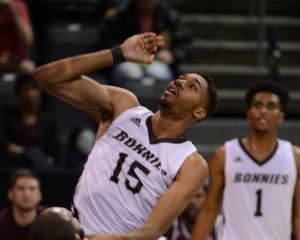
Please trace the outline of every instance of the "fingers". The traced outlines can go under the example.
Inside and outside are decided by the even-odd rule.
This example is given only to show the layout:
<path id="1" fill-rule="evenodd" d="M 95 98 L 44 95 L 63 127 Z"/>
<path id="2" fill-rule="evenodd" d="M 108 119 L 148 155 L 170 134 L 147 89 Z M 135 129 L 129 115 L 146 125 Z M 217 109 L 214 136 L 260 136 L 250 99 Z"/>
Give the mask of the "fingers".
<path id="1" fill-rule="evenodd" d="M 143 33 L 145 34 L 140 34 L 142 35 L 141 37 L 144 44 L 145 49 L 149 51 L 150 50 L 151 50 L 155 47 L 162 47 L 164 44 L 163 37 L 161 36 L 156 36 L 156 34 L 154 33 Z"/>
<path id="2" fill-rule="evenodd" d="M 156 35 L 156 33 L 150 32 L 146 32 L 148 33 L 144 33 L 140 34 L 140 35 L 142 39 L 150 37 L 155 37 Z"/>

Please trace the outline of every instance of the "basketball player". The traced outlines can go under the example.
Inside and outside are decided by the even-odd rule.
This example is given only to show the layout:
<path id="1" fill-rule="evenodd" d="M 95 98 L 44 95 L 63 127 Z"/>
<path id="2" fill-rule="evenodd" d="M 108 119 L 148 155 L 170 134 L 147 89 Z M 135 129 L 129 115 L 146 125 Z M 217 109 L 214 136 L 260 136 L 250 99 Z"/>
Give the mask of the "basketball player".
<path id="1" fill-rule="evenodd" d="M 264 240 L 290 240 L 293 228 L 297 240 L 300 238 L 300 149 L 287 141 L 276 138 L 278 125 L 283 121 L 289 97 L 287 91 L 281 86 L 272 82 L 259 82 L 248 89 L 246 97 L 248 109 L 247 116 L 250 123 L 250 134 L 246 137 L 230 140 L 216 150 L 211 157 L 210 166 L 211 180 L 207 198 L 199 215 L 192 233 L 192 240 L 204 239 L 210 232 L 213 225 L 223 199 L 223 211 L 224 223 L 223 228 L 219 234 L 219 240 L 251 240 L 255 239 Z"/>
<path id="2" fill-rule="evenodd" d="M 182 136 L 183 131 L 191 124 L 203 120 L 214 112 L 218 103 L 218 99 L 213 81 L 209 75 L 202 73 L 184 74 L 174 81 L 170 82 L 159 101 L 159 111 L 154 114 L 144 107 L 140 106 L 135 95 L 126 90 L 110 86 L 103 86 L 89 78 L 81 75 L 127 60 L 128 61 L 150 64 L 153 59 L 155 51 L 164 44 L 162 37 L 151 33 L 145 33 L 128 38 L 120 47 L 70 58 L 48 64 L 37 69 L 34 73 L 34 79 L 43 90 L 58 97 L 67 102 L 86 111 L 101 113 L 101 121 L 94 145 L 89 156 L 82 175 L 76 188 L 74 199 L 73 212 L 78 219 L 84 232 L 89 235 L 101 233 L 96 239 L 113 239 L 120 237 L 127 239 L 155 239 L 162 235 L 171 225 L 174 220 L 184 209 L 190 200 L 199 190 L 203 185 L 208 174 L 208 168 L 206 162 L 197 152 L 192 143 Z"/>

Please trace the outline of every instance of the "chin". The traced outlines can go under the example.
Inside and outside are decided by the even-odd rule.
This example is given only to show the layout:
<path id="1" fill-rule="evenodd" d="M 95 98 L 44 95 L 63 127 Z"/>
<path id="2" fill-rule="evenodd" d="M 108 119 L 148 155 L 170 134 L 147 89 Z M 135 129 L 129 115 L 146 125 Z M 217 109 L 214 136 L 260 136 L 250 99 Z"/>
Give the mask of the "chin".
<path id="1" fill-rule="evenodd" d="M 35 208 L 36 208 L 37 205 L 35 204 L 29 203 L 31 204 L 19 204 L 18 207 L 20 209 L 23 211 L 30 211 Z"/>
<path id="2" fill-rule="evenodd" d="M 256 132 L 261 133 L 268 133 L 270 129 L 269 128 L 261 127 L 257 127 L 255 128 Z"/>
<path id="3" fill-rule="evenodd" d="M 158 101 L 159 106 L 167 109 L 171 109 L 173 105 L 173 103 L 171 103 L 165 99 L 161 98 L 159 98 Z"/>

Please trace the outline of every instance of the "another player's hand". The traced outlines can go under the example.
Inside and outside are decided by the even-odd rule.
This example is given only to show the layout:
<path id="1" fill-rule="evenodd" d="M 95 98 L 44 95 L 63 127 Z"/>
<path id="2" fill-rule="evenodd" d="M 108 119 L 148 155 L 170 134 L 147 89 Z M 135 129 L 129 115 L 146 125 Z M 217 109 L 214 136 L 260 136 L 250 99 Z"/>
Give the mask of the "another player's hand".
<path id="1" fill-rule="evenodd" d="M 155 33 L 142 33 L 144 34 L 135 35 L 127 39 L 120 47 L 123 53 L 126 60 L 129 61 L 133 62 L 150 64 L 152 61 L 154 57 L 154 53 L 157 51 L 157 47 L 162 47 L 164 44 L 163 38 L 162 36 L 158 36 L 157 37 Z"/>

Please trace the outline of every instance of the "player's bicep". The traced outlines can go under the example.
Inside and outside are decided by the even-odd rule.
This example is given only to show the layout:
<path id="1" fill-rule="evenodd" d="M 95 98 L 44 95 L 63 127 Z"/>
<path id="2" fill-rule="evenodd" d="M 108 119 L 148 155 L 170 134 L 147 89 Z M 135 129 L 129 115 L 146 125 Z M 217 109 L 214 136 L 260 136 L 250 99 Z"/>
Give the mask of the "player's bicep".
<path id="1" fill-rule="evenodd" d="M 201 156 L 196 153 L 198 155 L 191 156 L 184 162 L 176 177 L 176 179 L 167 191 L 163 195 L 153 210 L 145 226 L 146 227 L 152 227 L 156 228 L 159 233 L 162 234 L 170 227 L 175 219 L 180 215 L 187 205 L 190 200 L 203 186 L 208 175 L 208 167 L 205 161 Z"/>
<path id="2" fill-rule="evenodd" d="M 112 108 L 111 99 L 105 86 L 100 84 L 97 82 L 85 76 L 82 76 L 79 78 L 71 81 L 59 83 L 53 86 L 52 89 L 50 84 L 44 90 L 51 94 L 76 107 L 86 111 L 99 113 L 100 112 L 112 112 Z"/>
<path id="3" fill-rule="evenodd" d="M 204 206 L 208 207 L 215 208 L 214 210 L 217 211 L 222 201 L 223 191 L 225 183 L 224 169 L 225 161 L 225 146 L 221 146 L 215 151 L 211 157 L 210 162 L 210 182 L 206 202 L 205 200 Z"/>

